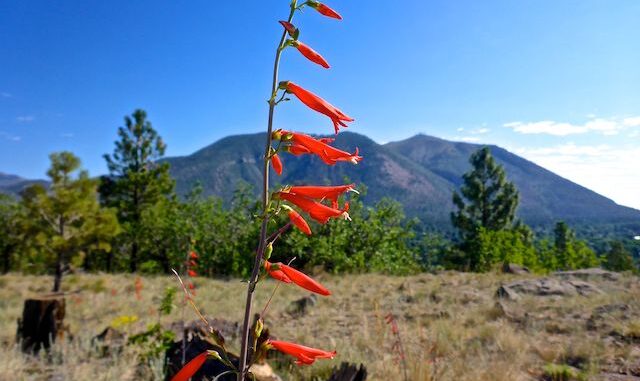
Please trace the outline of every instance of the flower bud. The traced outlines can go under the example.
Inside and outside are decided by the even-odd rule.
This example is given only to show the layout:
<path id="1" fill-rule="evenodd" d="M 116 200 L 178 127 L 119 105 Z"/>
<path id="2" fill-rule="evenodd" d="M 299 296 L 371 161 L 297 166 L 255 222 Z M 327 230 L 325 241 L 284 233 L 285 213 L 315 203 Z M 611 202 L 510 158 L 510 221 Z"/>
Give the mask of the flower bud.
<path id="1" fill-rule="evenodd" d="M 265 249 L 264 258 L 265 260 L 269 260 L 273 251 L 273 246 L 272 242 L 269 242 Z"/>
<path id="2" fill-rule="evenodd" d="M 262 319 L 258 319 L 256 322 L 254 332 L 254 338 L 258 338 L 261 336 L 264 326 Z"/>
<path id="3" fill-rule="evenodd" d="M 272 140 L 281 140 L 283 136 L 283 131 L 282 129 L 278 129 L 278 130 L 273 131 L 271 136 Z"/>
<path id="4" fill-rule="evenodd" d="M 222 359 L 220 355 L 217 351 L 213 350 L 208 350 L 207 352 L 208 356 L 209 356 L 215 359 L 222 361 Z"/>

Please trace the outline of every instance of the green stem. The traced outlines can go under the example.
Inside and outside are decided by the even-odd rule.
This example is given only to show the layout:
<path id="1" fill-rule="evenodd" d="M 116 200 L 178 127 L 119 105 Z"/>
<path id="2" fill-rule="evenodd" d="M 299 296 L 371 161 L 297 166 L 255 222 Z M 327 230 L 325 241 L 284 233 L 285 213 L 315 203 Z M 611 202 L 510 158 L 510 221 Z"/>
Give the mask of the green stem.
<path id="1" fill-rule="evenodd" d="M 274 64 L 271 94 L 269 101 L 269 111 L 266 142 L 263 171 L 263 185 L 262 200 L 263 218 L 260 230 L 260 238 L 252 272 L 249 282 L 247 292 L 243 324 L 241 342 L 241 346 L 238 381 L 244 381 L 248 371 L 247 363 L 248 363 L 249 324 L 251 315 L 253 295 L 260 271 L 260 266 L 265 252 L 269 215 L 268 211 L 269 203 L 269 167 L 274 110 L 276 105 L 276 97 L 278 89 L 278 74 L 281 55 L 284 46 L 287 33 L 285 29 L 282 34 L 276 53 Z M 296 0 L 291 2 L 291 10 L 287 21 L 290 23 L 296 10 Z"/>

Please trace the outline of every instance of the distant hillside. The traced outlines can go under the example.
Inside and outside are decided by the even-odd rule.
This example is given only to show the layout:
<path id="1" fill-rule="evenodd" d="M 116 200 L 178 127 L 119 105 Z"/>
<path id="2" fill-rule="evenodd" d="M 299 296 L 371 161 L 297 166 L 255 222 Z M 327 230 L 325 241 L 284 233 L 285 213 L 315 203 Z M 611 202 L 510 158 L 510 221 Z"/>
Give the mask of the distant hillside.
<path id="1" fill-rule="evenodd" d="M 295 157 L 283 154 L 285 169 L 282 177 L 274 176 L 274 182 L 286 184 L 339 184 L 346 180 L 367 185 L 368 191 L 364 201 L 370 205 L 386 196 L 402 202 L 408 215 L 418 217 L 426 224 L 435 227 L 449 227 L 449 214 L 452 210 L 451 193 L 461 185 L 461 175 L 470 169 L 468 158 L 480 145 L 448 141 L 424 135 L 418 135 L 402 141 L 381 145 L 362 135 L 345 131 L 337 136 L 335 146 L 351 151 L 358 147 L 365 158 L 358 166 L 344 163 L 331 167 L 312 156 Z M 496 146 L 491 146 L 495 159 L 505 167 L 509 179 L 514 182 L 520 191 L 521 199 L 518 215 L 531 225 L 548 225 L 559 219 L 570 223 L 591 225 L 612 224 L 640 224 L 640 211 L 618 205 L 611 200 L 559 176 L 535 164 Z M 253 185 L 257 191 L 260 185 L 262 152 L 265 134 L 252 134 L 226 137 L 188 156 L 164 159 L 171 164 L 171 172 L 177 182 L 178 193 L 185 194 L 197 181 L 203 185 L 206 194 L 213 194 L 229 200 L 238 184 L 244 182 Z"/>
<path id="2" fill-rule="evenodd" d="M 25 179 L 15 175 L 7 174 L 0 172 L 0 193 L 5 193 L 13 195 L 18 195 L 21 191 L 29 186 L 37 183 L 45 185 L 49 183 L 44 180 L 31 180 Z"/>

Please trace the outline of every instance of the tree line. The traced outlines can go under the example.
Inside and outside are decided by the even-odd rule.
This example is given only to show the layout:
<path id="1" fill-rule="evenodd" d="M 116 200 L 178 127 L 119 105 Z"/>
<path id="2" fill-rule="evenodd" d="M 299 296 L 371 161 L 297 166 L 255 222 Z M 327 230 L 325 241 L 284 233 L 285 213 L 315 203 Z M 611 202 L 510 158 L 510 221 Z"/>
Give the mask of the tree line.
<path id="1" fill-rule="evenodd" d="M 258 209 L 252 190 L 245 184 L 239 184 L 230 205 L 225 205 L 220 198 L 203 196 L 202 188 L 196 185 L 186 197 L 178 197 L 166 162 L 159 161 L 165 153 L 166 145 L 152 126 L 143 110 L 136 110 L 119 129 L 113 153 L 104 155 L 109 173 L 99 178 L 91 178 L 77 157 L 68 151 L 50 154 L 49 186 L 33 185 L 23 191 L 19 199 L 0 194 L 0 251 L 2 272 L 54 273 L 54 290 L 59 291 L 62 274 L 75 268 L 90 271 L 164 273 L 182 266 L 186 253 L 192 250 L 199 252 L 201 275 L 244 277 L 249 271 L 258 229 L 255 219 Z M 454 240 L 448 240 L 437 234 L 420 232 L 416 227 L 419 221 L 406 218 L 399 203 L 386 198 L 372 206 L 365 206 L 357 196 L 351 200 L 352 222 L 340 221 L 314 226 L 314 236 L 309 236 L 296 232 L 284 236 L 273 258 L 297 257 L 293 265 L 299 267 L 321 267 L 330 272 L 380 272 L 403 274 L 439 268 L 449 268 L 470 271 L 487 271 L 504 263 L 520 264 L 540 272 L 598 266 L 620 271 L 636 269 L 631 254 L 623 242 L 611 242 L 604 252 L 597 253 L 584 241 L 577 238 L 569 226 L 561 220 L 556 224 L 551 237 L 536 238 L 530 228 L 515 217 L 519 196 L 515 185 L 508 181 L 504 169 L 495 162 L 487 146 L 470 156 L 471 170 L 464 175 L 461 189 L 453 194 L 455 209 L 451 218 L 457 234 Z M 274 230 L 287 223 L 282 216 L 275 220 Z"/>

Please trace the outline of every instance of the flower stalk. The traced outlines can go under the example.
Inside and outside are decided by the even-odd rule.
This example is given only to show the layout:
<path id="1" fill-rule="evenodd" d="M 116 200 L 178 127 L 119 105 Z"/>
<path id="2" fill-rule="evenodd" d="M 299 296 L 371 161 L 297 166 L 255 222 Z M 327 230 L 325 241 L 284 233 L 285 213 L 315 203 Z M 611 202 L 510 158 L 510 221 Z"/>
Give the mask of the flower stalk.
<path id="1" fill-rule="evenodd" d="M 262 207 L 263 214 L 260 232 L 259 244 L 248 285 L 245 306 L 245 310 L 242 328 L 241 347 L 238 377 L 238 381 L 244 381 L 248 372 L 248 364 L 250 320 L 252 309 L 253 297 L 267 243 L 267 230 L 269 219 L 269 171 L 271 147 L 273 127 L 273 120 L 275 107 L 278 103 L 276 100 L 278 89 L 278 76 L 281 56 L 284 48 L 287 34 L 286 28 L 283 32 L 277 47 L 274 63 L 272 79 L 271 94 L 269 101 L 269 105 L 267 131 L 263 170 Z M 290 13 L 286 23 L 291 23 L 297 7 L 297 0 L 292 0 L 290 7 Z"/>

